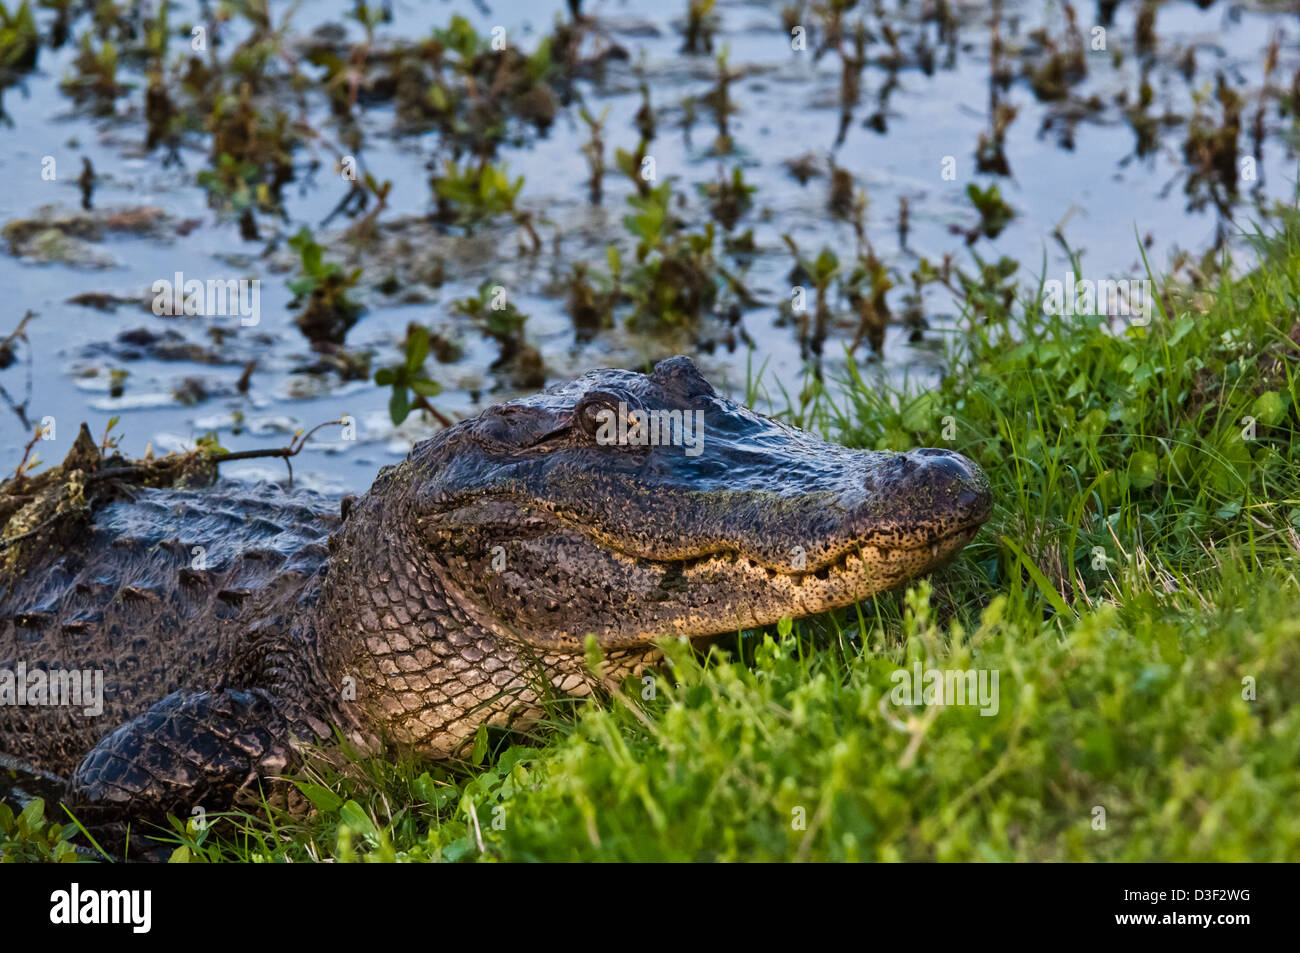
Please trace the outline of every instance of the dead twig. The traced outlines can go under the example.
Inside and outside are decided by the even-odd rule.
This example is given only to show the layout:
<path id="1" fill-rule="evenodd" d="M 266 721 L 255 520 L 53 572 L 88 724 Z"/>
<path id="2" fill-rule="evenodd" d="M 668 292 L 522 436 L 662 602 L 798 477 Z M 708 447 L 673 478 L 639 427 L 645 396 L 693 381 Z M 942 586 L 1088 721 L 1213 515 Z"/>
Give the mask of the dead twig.
<path id="1" fill-rule="evenodd" d="M 330 425 L 342 425 L 343 420 L 331 420 L 319 424 L 305 432 L 299 431 L 288 446 L 283 447 L 229 452 L 209 453 L 207 459 L 216 464 L 229 461 L 268 458 L 281 458 L 285 460 L 289 476 L 289 487 L 292 488 L 293 474 L 289 459 L 301 452 L 307 440 L 319 430 Z M 89 482 L 96 482 L 134 476 L 144 473 L 146 469 L 136 463 L 97 471 L 88 477 Z M 199 451 L 192 451 L 186 459 L 192 456 Z"/>
<path id="2" fill-rule="evenodd" d="M 235 460 L 266 458 L 281 458 L 285 460 L 289 479 L 289 489 L 293 484 L 293 474 L 290 459 L 301 451 L 310 437 L 324 427 L 334 425 L 342 426 L 344 422 L 340 419 L 323 422 L 305 432 L 298 432 L 287 447 L 210 454 L 210 459 L 217 463 Z"/>
<path id="3" fill-rule="evenodd" d="M 27 344 L 27 374 L 24 400 L 20 403 L 16 402 L 4 387 L 0 384 L 0 395 L 18 417 L 24 429 L 31 426 L 26 413 L 27 406 L 31 400 L 32 388 L 32 351 L 25 329 L 30 320 L 37 316 L 35 312 L 28 310 L 15 329 L 0 342 L 0 371 L 8 368 L 14 361 L 14 343 L 20 340 Z"/>
<path id="4" fill-rule="evenodd" d="M 42 426 L 38 425 L 35 429 L 32 437 L 25 446 L 22 457 L 15 471 L 14 478 L 15 482 L 20 481 L 24 475 L 32 449 L 41 438 L 46 429 Z"/>

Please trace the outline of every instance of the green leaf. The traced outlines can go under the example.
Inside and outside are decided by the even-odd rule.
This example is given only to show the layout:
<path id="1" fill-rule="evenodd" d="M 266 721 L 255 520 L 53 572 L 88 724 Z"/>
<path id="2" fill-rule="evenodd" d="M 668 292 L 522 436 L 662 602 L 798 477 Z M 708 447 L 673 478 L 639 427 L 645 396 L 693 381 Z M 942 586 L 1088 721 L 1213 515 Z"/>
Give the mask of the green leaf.
<path id="1" fill-rule="evenodd" d="M 297 786 L 304 796 L 322 813 L 332 813 L 339 810 L 343 803 L 343 799 L 339 795 L 328 788 L 316 784 L 298 781 Z"/>
<path id="2" fill-rule="evenodd" d="M 441 853 L 443 860 L 450 862 L 458 860 L 472 850 L 474 846 L 470 838 L 467 836 L 458 839 L 443 847 Z"/>
<path id="3" fill-rule="evenodd" d="M 488 739 L 486 728 L 483 724 L 480 724 L 476 732 L 474 744 L 471 755 L 471 762 L 477 766 L 482 764 L 489 750 Z"/>
<path id="4" fill-rule="evenodd" d="M 423 365 L 429 352 L 429 334 L 427 329 L 420 325 L 412 325 L 408 331 L 406 347 L 406 365 L 409 371 L 413 373 L 419 370 Z"/>
<path id="5" fill-rule="evenodd" d="M 340 806 L 339 813 L 341 820 L 356 832 L 378 840 L 378 832 L 370 818 L 356 801 L 349 799 Z"/>
<path id="6" fill-rule="evenodd" d="M 1074 614 L 1060 594 L 1041 571 L 1028 557 L 1017 544 L 1005 536 L 1001 536 L 1001 541 L 1017 558 L 1021 565 L 1028 573 L 1042 594 L 1059 614 L 1065 619 L 1072 619 Z"/>
<path id="7" fill-rule="evenodd" d="M 939 398 L 937 394 L 928 391 L 919 395 L 904 408 L 901 415 L 901 422 L 904 429 L 916 433 L 923 433 L 931 430 L 935 415 L 935 406 Z"/>
<path id="8" fill-rule="evenodd" d="M 425 397 L 431 397 L 436 396 L 441 393 L 441 386 L 436 382 L 427 378 L 416 378 L 408 382 L 411 389 L 416 393 Z"/>
<path id="9" fill-rule="evenodd" d="M 18 817 L 18 825 L 32 831 L 39 827 L 44 816 L 45 801 L 41 798 L 36 798 L 29 802 Z"/>
<path id="10" fill-rule="evenodd" d="M 819 254 L 814 263 L 814 275 L 819 285 L 829 279 L 838 270 L 839 264 L 837 256 L 828 248 L 824 248 Z"/>
<path id="11" fill-rule="evenodd" d="M 1136 451 L 1130 458 L 1128 468 L 1128 475 L 1132 486 L 1142 490 L 1154 484 L 1157 473 L 1157 458 L 1155 454 L 1149 451 Z"/>
<path id="12" fill-rule="evenodd" d="M 1252 458 L 1249 450 L 1239 431 L 1234 428 L 1225 432 L 1221 440 L 1215 445 L 1215 453 L 1210 457 L 1208 465 L 1208 476 L 1210 484 L 1220 493 L 1229 496 L 1241 493 L 1246 487 L 1246 477 L 1252 465 Z"/>
<path id="13" fill-rule="evenodd" d="M 1230 501 L 1216 511 L 1215 516 L 1221 519 L 1233 519 L 1241 512 L 1241 505 L 1239 501 Z"/>
<path id="14" fill-rule="evenodd" d="M 426 770 L 412 784 L 412 790 L 420 800 L 425 801 L 432 810 L 441 810 L 456 800 L 459 791 L 452 785 L 438 783 Z"/>
<path id="15" fill-rule="evenodd" d="M 395 425 L 402 423 L 410 413 L 410 402 L 405 387 L 395 386 L 389 403 L 390 417 Z"/>
<path id="16" fill-rule="evenodd" d="M 308 274 L 316 274 L 321 271 L 323 251 L 321 246 L 312 241 L 303 245 L 302 252 L 303 270 Z"/>
<path id="17" fill-rule="evenodd" d="M 1287 409 L 1286 402 L 1282 395 L 1276 391 L 1267 391 L 1259 395 L 1252 405 L 1251 413 L 1258 421 L 1266 426 L 1275 426 L 1285 417 Z"/>
<path id="18" fill-rule="evenodd" d="M 1175 323 L 1171 331 L 1168 343 L 1171 347 L 1176 344 L 1189 332 L 1195 327 L 1195 321 L 1187 315 L 1182 315 Z"/>

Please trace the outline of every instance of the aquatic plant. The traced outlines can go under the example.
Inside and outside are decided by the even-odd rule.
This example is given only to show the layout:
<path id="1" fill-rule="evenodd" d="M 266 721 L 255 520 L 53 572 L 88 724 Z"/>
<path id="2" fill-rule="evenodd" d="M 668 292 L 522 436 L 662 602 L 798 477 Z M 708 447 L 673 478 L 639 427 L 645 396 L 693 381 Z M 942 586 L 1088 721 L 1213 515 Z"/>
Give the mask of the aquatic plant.
<path id="1" fill-rule="evenodd" d="M 403 360 L 395 365 L 379 369 L 374 378 L 376 385 L 383 387 L 391 387 L 392 393 L 389 403 L 390 418 L 395 426 L 401 424 L 413 410 L 423 410 L 437 417 L 446 426 L 451 422 L 439 413 L 426 399 L 442 393 L 440 385 L 426 376 L 423 369 L 429 352 L 430 336 L 427 328 L 411 322 L 408 326 L 403 348 Z"/>
<path id="2" fill-rule="evenodd" d="M 1238 145 L 1241 129 L 1242 98 L 1225 83 L 1224 75 L 1218 74 L 1213 97 L 1221 107 L 1221 120 L 1216 123 L 1205 108 L 1204 96 L 1196 95 L 1196 109 L 1188 127 L 1183 153 L 1188 169 L 1185 191 L 1189 198 L 1188 210 L 1199 210 L 1211 201 L 1223 213 L 1228 213 L 1236 197 L 1238 181 Z"/>
<path id="3" fill-rule="evenodd" d="M 864 340 L 868 343 L 873 353 L 878 355 L 883 353 L 885 330 L 892 317 L 886 298 L 887 292 L 894 288 L 895 284 L 889 268 L 875 255 L 874 251 L 868 250 L 866 254 L 861 256 L 846 281 L 846 292 L 850 303 L 858 313 L 858 326 L 848 349 L 853 353 Z"/>
<path id="4" fill-rule="evenodd" d="M 967 242 L 972 242 L 980 235 L 990 239 L 995 239 L 1015 216 L 1014 210 L 1002 199 L 998 184 L 993 184 L 982 190 L 975 182 L 967 185 L 966 193 L 980 215 L 979 225 L 968 233 Z"/>
<path id="5" fill-rule="evenodd" d="M 110 39 L 104 39 L 96 50 L 91 33 L 87 32 L 81 35 L 78 54 L 74 62 L 75 74 L 65 77 L 61 85 L 63 90 L 81 105 L 89 105 L 97 115 L 111 115 L 115 110 L 116 99 L 128 90 L 129 86 L 118 82 L 117 73 L 119 63 L 118 48 Z"/>
<path id="6" fill-rule="evenodd" d="M 4 2 L 0 2 L 0 88 L 8 83 L 12 75 L 32 71 L 36 66 L 40 44 L 40 35 L 29 0 L 23 0 L 12 12 Z"/>
<path id="7" fill-rule="evenodd" d="M 360 316 L 364 309 L 347 295 L 358 283 L 362 273 L 360 267 L 347 272 L 337 263 L 324 261 L 322 246 L 316 241 L 308 227 L 304 226 L 287 243 L 300 254 L 300 268 L 297 276 L 288 283 L 294 297 L 288 306 L 292 309 L 302 308 L 294 323 L 313 344 L 327 343 L 341 346 L 348 331 Z"/>
<path id="8" fill-rule="evenodd" d="M 679 229 L 670 211 L 672 185 L 666 182 L 646 193 L 628 196 L 627 201 L 633 211 L 624 217 L 625 229 L 637 240 L 636 265 L 627 272 L 624 282 L 630 293 L 635 307 L 632 319 L 677 325 L 694 323 L 709 311 L 717 300 L 719 281 L 714 254 L 715 237 L 713 223 L 708 223 L 701 232 L 689 232 Z"/>
<path id="9" fill-rule="evenodd" d="M 731 153 L 734 148 L 734 142 L 730 134 L 729 118 L 738 111 L 731 98 L 730 90 L 731 84 L 743 76 L 743 72 L 734 72 L 728 67 L 729 48 L 724 47 L 716 58 L 717 76 L 716 86 L 705 95 L 704 100 L 714 114 L 717 133 L 711 150 L 714 154 L 723 155 Z"/>
<path id="10" fill-rule="evenodd" d="M 752 197 L 758 189 L 745 181 L 741 167 L 735 166 L 729 179 L 719 170 L 719 176 L 716 182 L 697 184 L 697 189 L 706 200 L 710 214 L 728 233 L 734 228 L 737 222 L 753 205 Z"/>
<path id="11" fill-rule="evenodd" d="M 608 274 L 594 273 L 593 280 L 588 278 L 592 267 L 585 261 L 574 262 L 564 283 L 567 294 L 567 312 L 571 317 L 579 340 L 589 340 L 598 331 L 613 327 L 615 309 L 623 301 L 621 253 L 614 244 L 607 247 Z"/>
<path id="12" fill-rule="evenodd" d="M 213 167 L 199 172 L 198 182 L 207 189 L 212 203 L 241 213 L 253 207 L 272 212 L 280 207 L 282 187 L 294 178 L 292 153 L 301 140 L 287 113 L 278 108 L 263 109 L 254 103 L 252 83 L 242 83 L 235 94 L 226 93 L 218 96 L 206 123 L 212 137 L 210 154 Z"/>
<path id="13" fill-rule="evenodd" d="M 590 200 L 593 205 L 601 204 L 603 192 L 603 180 L 605 169 L 603 132 L 604 124 L 609 114 L 609 107 L 604 108 L 599 118 L 594 117 L 585 107 L 579 110 L 579 116 L 588 127 L 589 138 L 582 148 L 583 155 L 587 160 L 590 171 L 588 186 Z"/>
<path id="14" fill-rule="evenodd" d="M 464 228 L 471 235 L 477 226 L 503 216 L 511 217 L 528 235 L 534 251 L 541 249 L 541 242 L 532 224 L 531 214 L 517 207 L 516 200 L 525 182 L 522 175 L 510 181 L 505 164 L 467 163 L 463 166 L 448 158 L 441 173 L 430 179 L 437 206 L 435 215 L 439 220 L 453 223 Z"/>
<path id="15" fill-rule="evenodd" d="M 407 116 L 421 116 L 434 124 L 455 156 L 465 151 L 481 160 L 490 160 L 518 126 L 517 119 L 532 125 L 539 135 L 547 132 L 558 111 L 557 95 L 549 81 L 557 72 L 552 50 L 554 39 L 544 37 L 530 54 L 522 53 L 501 34 L 490 39 L 480 36 L 466 18 L 455 14 L 446 28 L 434 29 L 432 38 L 417 49 L 415 58 L 404 57 L 397 62 L 408 74 L 395 74 L 391 86 L 405 92 L 403 108 Z"/>
<path id="16" fill-rule="evenodd" d="M 804 256 L 792 236 L 783 233 L 782 239 L 795 258 L 795 265 L 788 278 L 796 288 L 797 297 L 791 305 L 797 324 L 801 352 L 805 358 L 810 354 L 821 356 L 831 317 L 831 286 L 841 273 L 839 257 L 828 247 L 824 247 L 815 258 L 810 259 Z M 815 322 L 810 328 L 809 311 L 803 293 L 805 283 L 811 283 L 815 292 L 815 306 L 812 313 Z"/>
<path id="17" fill-rule="evenodd" d="M 693 54 L 713 52 L 713 37 L 720 25 L 719 19 L 714 11 L 716 0 L 687 0 L 687 14 L 683 34 L 684 38 L 682 52 Z"/>
<path id="18" fill-rule="evenodd" d="M 486 279 L 479 287 L 477 295 L 455 300 L 451 306 L 452 312 L 469 317 L 480 329 L 497 343 L 499 351 L 497 359 L 489 366 L 493 372 L 506 375 L 515 387 L 538 387 L 545 383 L 545 368 L 540 354 L 535 347 L 527 342 L 523 331 L 528 317 L 518 310 L 504 287 Z"/>

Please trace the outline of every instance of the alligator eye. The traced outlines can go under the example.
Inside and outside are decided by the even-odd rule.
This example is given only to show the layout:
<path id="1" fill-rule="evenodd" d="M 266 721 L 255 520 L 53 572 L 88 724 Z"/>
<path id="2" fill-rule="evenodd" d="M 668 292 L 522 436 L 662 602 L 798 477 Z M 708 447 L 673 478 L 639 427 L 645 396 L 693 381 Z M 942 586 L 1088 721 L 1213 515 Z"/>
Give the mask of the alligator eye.
<path id="1" fill-rule="evenodd" d="M 628 407 L 626 399 L 607 392 L 595 391 L 588 393 L 581 398 L 575 407 L 573 416 L 575 425 L 588 437 L 595 439 L 602 425 L 609 426 L 608 421 L 616 421 L 620 413 L 627 413 Z"/>

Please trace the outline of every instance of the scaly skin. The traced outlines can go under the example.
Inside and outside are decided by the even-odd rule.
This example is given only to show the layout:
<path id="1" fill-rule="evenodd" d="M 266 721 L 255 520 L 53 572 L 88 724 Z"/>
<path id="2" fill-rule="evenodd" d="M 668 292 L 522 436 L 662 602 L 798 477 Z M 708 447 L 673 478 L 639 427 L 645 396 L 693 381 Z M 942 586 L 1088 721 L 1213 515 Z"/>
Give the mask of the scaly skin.
<path id="1" fill-rule="evenodd" d="M 226 808 L 244 791 L 292 766 L 306 744 L 328 741 L 336 731 L 363 749 L 404 748 L 432 757 L 455 755 L 484 723 L 504 725 L 535 716 L 545 695 L 583 695 L 599 680 L 583 659 L 589 633 L 603 650 L 606 681 L 636 672 L 654 657 L 654 640 L 667 636 L 700 638 L 848 605 L 926 572 L 958 552 L 989 515 L 989 490 L 980 470 L 960 455 L 936 449 L 899 454 L 847 450 L 765 418 L 717 395 L 687 358 L 663 361 L 650 376 L 610 369 L 486 411 L 415 447 L 406 462 L 383 469 L 369 492 L 338 517 L 322 497 L 270 488 L 149 489 L 109 481 L 83 438 L 44 497 L 7 516 L 5 561 L 0 567 L 0 667 L 102 669 L 105 711 L 95 718 L 74 707 L 0 706 L 0 751 L 46 773 L 71 777 L 68 801 L 94 824 Z M 630 408 L 704 411 L 702 453 L 689 455 L 682 446 L 604 445 L 597 440 L 598 411 Z M 203 547 L 207 568 L 194 568 L 195 547 Z"/>

